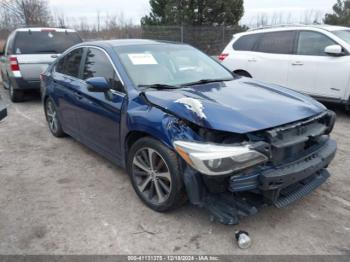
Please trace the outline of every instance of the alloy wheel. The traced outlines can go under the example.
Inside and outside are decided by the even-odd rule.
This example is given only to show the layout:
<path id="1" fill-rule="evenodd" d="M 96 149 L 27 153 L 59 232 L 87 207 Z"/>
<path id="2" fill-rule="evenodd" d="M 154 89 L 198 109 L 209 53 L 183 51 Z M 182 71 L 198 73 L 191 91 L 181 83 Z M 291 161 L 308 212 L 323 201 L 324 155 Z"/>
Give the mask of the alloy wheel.
<path id="1" fill-rule="evenodd" d="M 53 133 L 56 133 L 58 129 L 58 124 L 57 113 L 55 108 L 51 100 L 49 100 L 46 105 L 46 112 L 47 118 L 49 125 L 50 128 Z"/>
<path id="2" fill-rule="evenodd" d="M 146 148 L 142 148 L 136 152 L 133 159 L 133 163 L 132 174 L 135 180 L 137 188 L 144 198 L 148 202 L 158 205 L 162 204 L 168 199 L 171 192 L 171 188 L 172 184 L 171 178 L 170 171 L 165 161 L 161 155 L 155 150 L 151 148 L 147 147 Z"/>

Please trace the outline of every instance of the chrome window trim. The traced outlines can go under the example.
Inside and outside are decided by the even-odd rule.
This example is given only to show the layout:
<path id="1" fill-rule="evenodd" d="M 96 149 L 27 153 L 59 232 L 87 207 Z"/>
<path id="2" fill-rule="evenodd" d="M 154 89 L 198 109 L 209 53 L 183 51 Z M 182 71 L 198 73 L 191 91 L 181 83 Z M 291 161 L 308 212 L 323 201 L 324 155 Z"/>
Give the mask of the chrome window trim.
<path id="1" fill-rule="evenodd" d="M 77 47 L 73 47 L 67 50 L 63 55 L 64 56 L 70 52 L 76 50 L 74 49 L 83 48 L 94 48 L 100 50 L 105 53 L 105 54 L 108 58 L 110 63 L 115 71 L 119 79 L 123 85 L 124 86 L 125 84 L 121 77 L 112 60 L 110 56 L 103 48 L 91 45 L 81 45 Z"/>
<path id="2" fill-rule="evenodd" d="M 72 47 L 64 52 L 60 57 L 54 66 L 53 70 L 54 70 L 55 73 L 58 73 L 64 76 L 66 76 L 71 77 L 84 83 L 86 83 L 86 81 L 82 79 L 74 77 L 67 75 L 61 73 L 56 71 L 56 68 L 57 64 L 61 58 L 62 57 L 66 56 L 69 53 L 77 49 L 82 48 L 94 48 L 102 51 L 107 57 L 115 72 L 118 77 L 124 88 L 124 93 L 111 89 L 110 88 L 111 93 L 115 94 L 116 95 L 126 96 L 126 90 L 124 82 L 121 77 L 112 60 L 110 56 L 103 48 L 92 45 L 80 45 L 76 47 Z"/>

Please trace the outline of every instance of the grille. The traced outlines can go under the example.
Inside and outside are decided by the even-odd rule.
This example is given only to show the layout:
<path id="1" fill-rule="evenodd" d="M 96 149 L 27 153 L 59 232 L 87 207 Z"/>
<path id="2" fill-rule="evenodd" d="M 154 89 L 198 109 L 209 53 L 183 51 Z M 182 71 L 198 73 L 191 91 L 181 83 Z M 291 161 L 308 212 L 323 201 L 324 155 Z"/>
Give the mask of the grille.
<path id="1" fill-rule="evenodd" d="M 257 135 L 265 141 L 269 143 L 271 148 L 271 152 L 270 161 L 274 166 L 295 160 L 312 149 L 323 144 L 327 138 L 334 124 L 334 113 L 328 111 L 318 116 L 304 121 L 303 121 L 266 131 Z"/>

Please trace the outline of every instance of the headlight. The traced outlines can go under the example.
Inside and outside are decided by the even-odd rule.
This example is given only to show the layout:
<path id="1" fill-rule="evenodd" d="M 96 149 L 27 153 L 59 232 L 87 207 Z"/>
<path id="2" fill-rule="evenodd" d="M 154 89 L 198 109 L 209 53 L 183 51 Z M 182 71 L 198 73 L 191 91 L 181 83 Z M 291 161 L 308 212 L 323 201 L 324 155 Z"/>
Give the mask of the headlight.
<path id="1" fill-rule="evenodd" d="M 226 145 L 221 145 L 206 143 L 179 141 L 174 141 L 174 148 L 183 159 L 191 166 L 195 169 L 204 174 L 213 176 L 218 175 L 224 175 L 232 173 L 232 172 L 242 170 L 247 168 L 267 161 L 268 157 L 261 153 L 251 148 L 251 145 L 234 146 Z"/>

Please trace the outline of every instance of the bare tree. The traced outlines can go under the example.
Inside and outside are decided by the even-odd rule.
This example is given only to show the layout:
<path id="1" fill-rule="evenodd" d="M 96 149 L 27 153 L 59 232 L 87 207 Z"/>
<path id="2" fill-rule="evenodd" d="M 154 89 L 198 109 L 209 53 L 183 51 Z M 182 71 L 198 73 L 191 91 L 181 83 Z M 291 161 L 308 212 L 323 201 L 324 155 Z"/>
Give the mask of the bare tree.
<path id="1" fill-rule="evenodd" d="M 53 24 L 58 27 L 62 28 L 66 28 L 67 27 L 67 23 L 66 19 L 67 20 L 63 12 L 59 11 L 60 10 L 56 10 L 52 13 L 54 14 L 53 17 Z"/>
<path id="2" fill-rule="evenodd" d="M 316 9 L 309 9 L 301 13 L 299 17 L 291 12 L 276 12 L 271 14 L 265 13 L 259 13 L 251 19 L 250 25 L 254 27 L 269 26 L 285 24 L 301 23 L 302 24 L 318 24 L 322 23 L 322 17 L 324 16 L 324 12 Z"/>
<path id="3" fill-rule="evenodd" d="M 100 11 L 98 11 L 97 14 L 97 30 L 96 28 L 97 32 L 100 32 L 101 26 L 101 22 Z"/>
<path id="4" fill-rule="evenodd" d="M 52 18 L 49 10 L 47 0 L 3 0 L 0 4 L 0 8 L 5 12 L 12 18 L 12 22 L 18 25 L 24 25 L 28 26 L 33 25 L 48 26 Z"/>

